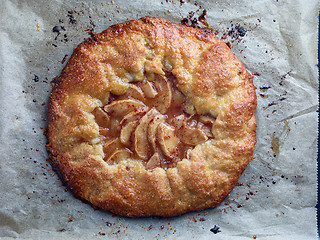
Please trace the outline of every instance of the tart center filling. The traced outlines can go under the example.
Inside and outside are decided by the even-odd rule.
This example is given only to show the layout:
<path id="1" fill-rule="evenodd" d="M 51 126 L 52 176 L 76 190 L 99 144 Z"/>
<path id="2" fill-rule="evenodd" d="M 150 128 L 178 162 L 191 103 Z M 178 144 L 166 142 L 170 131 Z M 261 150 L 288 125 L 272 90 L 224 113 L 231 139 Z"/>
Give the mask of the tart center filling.
<path id="1" fill-rule="evenodd" d="M 175 77 L 172 75 L 165 76 L 155 75 L 154 79 L 150 81 L 146 79 L 141 82 L 132 82 L 125 93 L 121 95 L 116 95 L 110 94 L 109 103 L 103 107 L 96 108 L 93 112 L 96 121 L 99 126 L 99 132 L 102 143 L 105 156 L 104 159 L 108 164 L 116 164 L 125 159 L 140 159 L 147 169 L 151 170 L 157 167 L 161 167 L 165 169 L 176 166 L 177 162 L 188 157 L 188 151 L 193 149 L 197 145 L 203 143 L 213 137 L 212 130 L 213 124 L 215 120 L 212 116 L 195 114 L 191 115 L 186 113 L 185 108 L 186 102 L 186 98 L 175 85 Z"/>

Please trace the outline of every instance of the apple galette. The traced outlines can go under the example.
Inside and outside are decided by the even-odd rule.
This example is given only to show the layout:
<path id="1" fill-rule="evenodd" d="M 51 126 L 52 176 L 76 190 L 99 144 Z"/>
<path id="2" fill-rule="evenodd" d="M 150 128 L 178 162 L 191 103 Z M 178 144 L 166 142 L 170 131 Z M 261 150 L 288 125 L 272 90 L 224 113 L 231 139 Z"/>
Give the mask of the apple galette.
<path id="1" fill-rule="evenodd" d="M 254 115 L 256 104 L 255 88 L 251 76 L 225 43 L 212 34 L 202 29 L 189 27 L 153 17 L 147 17 L 115 25 L 98 34 L 94 34 L 78 46 L 58 78 L 50 96 L 48 108 L 49 122 L 48 136 L 49 140 L 48 148 L 51 161 L 75 195 L 90 202 L 95 206 L 119 215 L 132 217 L 149 216 L 172 216 L 191 211 L 217 206 L 230 192 L 253 156 L 256 140 L 256 121 Z"/>

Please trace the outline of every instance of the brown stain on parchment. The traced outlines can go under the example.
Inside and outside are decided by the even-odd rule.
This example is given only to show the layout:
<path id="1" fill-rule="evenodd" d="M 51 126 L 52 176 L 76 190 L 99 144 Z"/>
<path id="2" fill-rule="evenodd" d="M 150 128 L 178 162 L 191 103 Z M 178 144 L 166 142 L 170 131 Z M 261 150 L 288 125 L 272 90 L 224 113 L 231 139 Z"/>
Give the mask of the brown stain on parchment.
<path id="1" fill-rule="evenodd" d="M 272 135 L 271 148 L 273 152 L 273 156 L 275 157 L 279 155 L 280 150 L 280 146 L 283 142 L 280 141 L 281 138 L 284 139 L 287 137 L 290 131 L 290 129 L 289 124 L 287 120 L 284 120 L 285 125 L 284 126 L 282 131 L 279 136 L 276 136 L 276 135 L 275 131 Z"/>
<path id="2" fill-rule="evenodd" d="M 275 135 L 275 131 L 272 135 L 271 149 L 273 150 L 273 156 L 275 157 L 279 154 L 280 142 L 279 137 L 276 137 Z"/>

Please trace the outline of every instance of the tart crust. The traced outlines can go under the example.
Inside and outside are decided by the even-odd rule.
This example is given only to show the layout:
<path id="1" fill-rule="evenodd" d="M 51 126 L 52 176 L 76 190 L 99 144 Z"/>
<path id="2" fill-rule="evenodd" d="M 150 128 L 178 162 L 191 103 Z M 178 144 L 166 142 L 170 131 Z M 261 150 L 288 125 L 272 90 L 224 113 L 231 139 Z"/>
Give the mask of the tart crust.
<path id="1" fill-rule="evenodd" d="M 225 43 L 212 34 L 201 29 L 189 27 L 153 17 L 145 17 L 112 26 L 106 30 L 87 39 L 77 47 L 56 82 L 51 93 L 48 106 L 49 125 L 48 130 L 48 143 L 49 158 L 75 195 L 90 202 L 97 207 L 119 215 L 132 217 L 153 216 L 173 216 L 219 205 L 235 186 L 238 179 L 252 158 L 256 142 L 256 121 L 254 115 L 256 107 L 256 95 L 251 76 Z M 208 137 L 186 151 L 179 159 L 175 158 L 174 164 L 161 165 L 158 160 L 161 153 L 152 157 L 150 162 L 132 153 L 132 149 L 122 150 L 105 138 L 111 130 L 105 124 L 110 121 L 108 113 L 104 116 L 105 111 L 113 96 L 120 97 L 129 90 L 142 99 L 141 93 L 130 85 L 134 83 L 146 91 L 145 96 L 157 98 L 159 91 L 143 81 L 158 82 L 160 78 L 169 76 L 170 84 L 181 92 L 185 99 L 183 112 L 188 116 L 197 115 L 212 119 Z M 158 120 L 163 129 L 169 129 L 169 133 L 158 131 L 163 138 L 172 136 L 174 129 L 163 119 Z M 168 152 L 167 156 L 171 157 L 171 143 L 162 139 L 160 148 Z M 149 101 L 153 104 L 149 109 L 157 109 L 156 100 Z M 114 161 L 106 161 L 105 155 L 113 156 Z M 118 153 L 108 152 L 111 148 L 118 149 Z M 138 121 L 144 117 L 128 116 Z M 163 116 L 161 108 L 155 116 Z M 152 142 L 150 149 L 156 148 L 157 144 Z M 124 130 L 125 142 L 129 139 Z M 139 123 L 133 122 L 134 127 Z M 102 134 L 105 129 L 107 134 Z"/>

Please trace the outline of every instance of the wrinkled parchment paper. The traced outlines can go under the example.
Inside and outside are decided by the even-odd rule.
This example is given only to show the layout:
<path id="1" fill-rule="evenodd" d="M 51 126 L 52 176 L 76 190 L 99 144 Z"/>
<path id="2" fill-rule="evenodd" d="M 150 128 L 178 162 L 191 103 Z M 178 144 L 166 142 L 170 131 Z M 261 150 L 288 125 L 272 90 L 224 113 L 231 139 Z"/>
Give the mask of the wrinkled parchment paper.
<path id="1" fill-rule="evenodd" d="M 264 1 L 236 0 L 199 1 L 187 0 L 94 1 L 60 0 L 43 1 L 37 0 L 21 1 L 0 0 L 0 149 L 0 237 L 8 238 L 15 237 L 30 239 L 279 239 L 317 239 L 316 217 L 317 177 L 318 76 L 317 61 L 317 31 L 319 4 L 318 0 L 268 0 Z M 194 18 L 202 14 L 207 9 L 207 22 L 210 28 L 231 45 L 232 50 L 254 76 L 254 82 L 257 88 L 258 106 L 256 111 L 258 141 L 254 158 L 230 195 L 219 207 L 200 212 L 194 212 L 172 218 L 153 218 L 131 219 L 115 216 L 108 212 L 97 210 L 77 199 L 65 188 L 47 161 L 45 129 L 47 125 L 46 105 L 51 88 L 51 82 L 60 72 L 76 46 L 89 36 L 90 31 L 99 32 L 114 24 L 128 20 L 150 15 L 177 22 L 188 16 L 191 11 L 195 12 Z"/>

